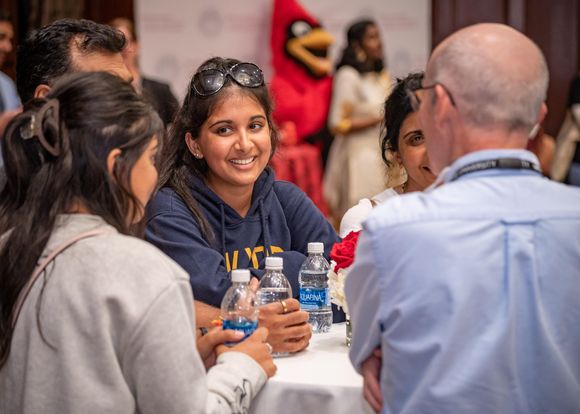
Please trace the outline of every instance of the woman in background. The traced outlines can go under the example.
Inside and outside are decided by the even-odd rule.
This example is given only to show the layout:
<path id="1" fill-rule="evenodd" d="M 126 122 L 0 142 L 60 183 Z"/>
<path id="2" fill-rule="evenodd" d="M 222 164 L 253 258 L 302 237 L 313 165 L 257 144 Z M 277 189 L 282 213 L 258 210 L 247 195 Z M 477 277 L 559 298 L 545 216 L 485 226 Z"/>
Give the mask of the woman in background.
<path id="1" fill-rule="evenodd" d="M 553 180 L 563 182 L 571 185 L 580 186 L 580 73 L 578 73 L 573 80 L 569 90 L 566 116 L 557 137 L 555 146 L 550 175 Z M 539 157 L 540 161 L 543 159 Z"/>
<path id="2" fill-rule="evenodd" d="M 390 77 L 385 67 L 383 56 L 383 49 L 378 28 L 372 20 L 362 20 L 352 25 L 347 32 L 347 45 L 337 66 L 337 71 L 334 78 L 332 98 L 328 122 L 331 131 L 336 135 L 331 148 L 324 179 L 324 193 L 334 218 L 339 220 L 348 209 L 356 204 L 361 198 L 370 197 L 386 189 L 387 175 L 381 157 L 379 145 L 380 125 L 383 119 L 381 109 L 391 85 Z"/>
<path id="3" fill-rule="evenodd" d="M 214 331 L 196 341 L 195 312 L 187 274 L 173 261 L 147 242 L 129 236 L 131 226 L 144 216 L 144 208 L 158 181 L 155 163 L 164 128 L 158 114 L 138 97 L 131 85 L 109 73 L 77 73 L 59 81 L 46 98 L 12 121 L 2 142 L 7 181 L 0 195 L 0 411 L 8 413 L 212 413 L 247 412 L 250 402 L 275 369 L 265 341 L 268 330 L 260 329 L 240 345 L 219 349 L 215 367 L 216 344 L 241 339 L 234 331 Z"/>
<path id="4" fill-rule="evenodd" d="M 403 183 L 393 188 L 389 188 L 371 198 L 361 199 L 357 205 L 348 210 L 341 221 L 340 230 L 341 237 L 345 237 L 349 232 L 362 230 L 361 224 L 370 213 L 373 207 L 384 202 L 391 197 L 406 193 L 424 190 L 436 179 L 430 168 L 428 156 L 418 114 L 412 111 L 409 94 L 421 88 L 423 73 L 414 73 L 398 81 L 385 103 L 384 108 L 384 132 L 381 140 L 382 158 L 391 178 Z"/>
<path id="5" fill-rule="evenodd" d="M 414 92 L 422 87 L 424 72 L 410 74 L 405 78 L 398 81 L 384 104 L 384 115 L 383 134 L 381 140 L 382 158 L 389 171 L 389 175 L 403 183 L 393 188 L 389 188 L 370 199 L 363 199 L 355 206 L 348 210 L 341 221 L 340 233 L 343 238 L 351 232 L 361 231 L 363 222 L 375 206 L 401 194 L 424 190 L 435 181 L 435 176 L 430 169 L 429 160 L 418 114 L 413 111 L 412 102 Z M 382 354 L 380 348 L 376 348 L 373 353 L 363 364 L 362 368 L 363 382 L 363 393 L 368 401 L 378 401 L 382 399 L 380 389 L 379 376 Z"/>

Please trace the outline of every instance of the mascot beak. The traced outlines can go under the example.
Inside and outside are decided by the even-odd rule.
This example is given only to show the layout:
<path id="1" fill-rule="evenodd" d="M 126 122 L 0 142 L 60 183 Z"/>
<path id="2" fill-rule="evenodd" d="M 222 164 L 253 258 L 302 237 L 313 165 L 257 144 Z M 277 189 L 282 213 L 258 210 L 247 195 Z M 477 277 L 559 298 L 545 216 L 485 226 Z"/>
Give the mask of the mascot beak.
<path id="1" fill-rule="evenodd" d="M 327 56 L 327 52 L 330 45 L 334 42 L 334 37 L 320 27 L 313 29 L 301 36 L 288 39 L 286 46 L 288 53 L 308 68 L 317 76 L 323 76 L 330 73 L 332 69 L 332 63 Z"/>

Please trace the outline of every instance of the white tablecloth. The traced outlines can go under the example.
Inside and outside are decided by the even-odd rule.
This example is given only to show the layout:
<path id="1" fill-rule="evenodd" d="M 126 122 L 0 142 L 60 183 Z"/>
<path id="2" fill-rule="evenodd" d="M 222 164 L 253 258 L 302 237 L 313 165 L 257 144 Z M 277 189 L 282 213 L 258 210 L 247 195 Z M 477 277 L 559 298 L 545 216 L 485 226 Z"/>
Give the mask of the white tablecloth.
<path id="1" fill-rule="evenodd" d="M 278 369 L 276 374 L 267 383 L 254 401 L 250 413 L 255 414 L 288 414 L 292 413 L 307 414 L 372 413 L 371 409 L 362 396 L 362 377 L 354 370 L 348 358 L 348 349 L 345 344 L 346 332 L 345 323 L 333 325 L 329 333 L 317 334 L 313 335 L 309 346 L 306 350 L 288 357 L 274 359 Z"/>

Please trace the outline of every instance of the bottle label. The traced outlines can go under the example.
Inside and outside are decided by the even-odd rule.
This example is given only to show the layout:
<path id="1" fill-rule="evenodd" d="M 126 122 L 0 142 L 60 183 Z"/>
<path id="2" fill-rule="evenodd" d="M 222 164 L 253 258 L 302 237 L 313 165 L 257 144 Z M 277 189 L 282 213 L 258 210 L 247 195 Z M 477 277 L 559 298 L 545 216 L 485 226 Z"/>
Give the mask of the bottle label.
<path id="1" fill-rule="evenodd" d="M 308 311 L 317 310 L 326 308 L 330 307 L 330 297 L 328 288 L 300 288 L 299 297 L 301 309 Z"/>
<path id="2" fill-rule="evenodd" d="M 224 320 L 222 326 L 224 330 L 228 329 L 240 331 L 244 333 L 244 337 L 240 341 L 240 342 L 244 340 L 248 337 L 257 329 L 258 323 L 257 321 L 249 321 L 239 322 L 227 320 Z M 235 345 L 237 342 L 226 342 L 225 345 Z"/>

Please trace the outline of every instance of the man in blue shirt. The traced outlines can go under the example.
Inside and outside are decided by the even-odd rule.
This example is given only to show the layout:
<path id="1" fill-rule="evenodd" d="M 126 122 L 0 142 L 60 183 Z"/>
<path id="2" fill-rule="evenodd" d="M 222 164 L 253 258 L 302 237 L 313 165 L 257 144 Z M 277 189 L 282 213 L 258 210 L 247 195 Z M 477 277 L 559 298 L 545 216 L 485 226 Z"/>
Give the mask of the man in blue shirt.
<path id="1" fill-rule="evenodd" d="M 0 71 L 0 112 L 2 113 L 15 110 L 21 105 L 14 83 L 7 75 Z M 0 9 L 0 69 L 4 64 L 7 56 L 13 49 L 13 45 L 12 43 L 14 35 L 13 27 L 9 15 Z"/>
<path id="2" fill-rule="evenodd" d="M 2 138 L 4 131 L 10 120 L 20 112 L 20 101 L 14 83 L 11 78 L 0 70 L 0 139 Z M 13 26 L 11 22 L 10 17 L 6 12 L 0 9 L 0 68 L 2 68 L 5 62 L 7 56 L 13 49 L 12 43 L 14 35 Z M 0 169 L 3 165 L 3 159 L 0 153 Z"/>
<path id="3" fill-rule="evenodd" d="M 580 190 L 550 181 L 541 175 L 537 158 L 523 148 L 546 114 L 547 66 L 541 51 L 530 39 L 505 25 L 481 24 L 462 29 L 446 39 L 432 52 L 421 89 L 408 96 L 421 120 L 432 168 L 440 176 L 431 190 L 393 198 L 375 209 L 364 225 L 354 265 L 346 281 L 346 293 L 353 322 L 351 362 L 365 379 L 365 397 L 377 411 L 392 413 L 580 413 Z"/>

